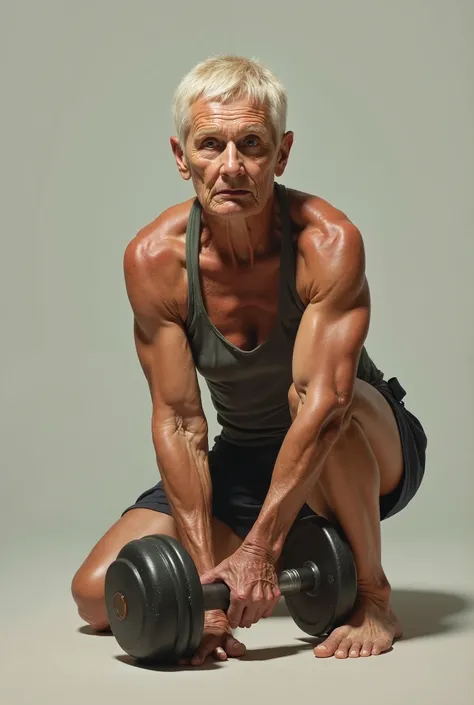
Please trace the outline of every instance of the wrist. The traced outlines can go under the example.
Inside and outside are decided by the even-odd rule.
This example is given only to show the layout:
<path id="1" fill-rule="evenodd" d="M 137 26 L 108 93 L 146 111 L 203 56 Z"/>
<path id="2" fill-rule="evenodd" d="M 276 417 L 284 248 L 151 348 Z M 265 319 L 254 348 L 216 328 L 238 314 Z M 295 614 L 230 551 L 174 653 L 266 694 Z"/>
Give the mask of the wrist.
<path id="1" fill-rule="evenodd" d="M 250 550 L 257 551 L 267 555 L 270 560 L 276 563 L 280 557 L 288 534 L 304 501 L 290 493 L 288 496 L 280 499 L 274 503 L 268 497 L 254 525 L 245 540 L 243 545 Z"/>
<path id="2" fill-rule="evenodd" d="M 184 526 L 179 529 L 179 535 L 181 542 L 191 557 L 193 561 L 197 571 L 200 576 L 208 571 L 212 570 L 215 566 L 215 561 L 211 531 L 205 531 L 206 527 L 201 527 L 202 531 L 196 526 L 190 529 Z"/>
<path id="3" fill-rule="evenodd" d="M 244 541 L 242 545 L 243 549 L 249 551 L 269 560 L 271 562 L 276 563 L 280 556 L 290 526 L 286 527 L 286 522 L 282 522 L 280 513 L 276 510 L 265 512 L 262 512 Z"/>

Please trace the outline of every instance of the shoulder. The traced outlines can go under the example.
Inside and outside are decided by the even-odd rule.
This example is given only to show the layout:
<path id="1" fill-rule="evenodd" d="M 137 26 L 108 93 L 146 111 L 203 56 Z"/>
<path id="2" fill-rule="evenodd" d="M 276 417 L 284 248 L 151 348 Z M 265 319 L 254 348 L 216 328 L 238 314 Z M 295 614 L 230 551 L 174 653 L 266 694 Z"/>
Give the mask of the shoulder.
<path id="1" fill-rule="evenodd" d="M 124 266 L 126 274 L 133 275 L 138 269 L 141 275 L 149 274 L 153 275 L 158 271 L 175 266 L 178 262 L 182 253 L 189 213 L 192 204 L 192 200 L 167 208 L 151 222 L 140 229 L 127 245 L 124 254 Z"/>
<path id="2" fill-rule="evenodd" d="M 297 248 L 297 256 L 301 261 L 302 285 L 308 301 L 314 301 L 333 290 L 343 287 L 362 287 L 365 282 L 365 249 L 362 235 L 359 229 L 344 212 L 325 200 L 318 196 L 291 189 L 288 189 L 290 212 L 291 219 L 298 229 Z"/>
<path id="3" fill-rule="evenodd" d="M 154 220 L 140 229 L 127 245 L 123 257 L 123 265 L 126 287 L 133 308 L 143 306 L 145 307 L 162 303 L 164 299 L 175 299 L 179 305 L 183 287 L 181 286 L 186 266 L 185 249 L 186 226 L 194 198 L 185 202 L 175 205 L 165 210 Z"/>

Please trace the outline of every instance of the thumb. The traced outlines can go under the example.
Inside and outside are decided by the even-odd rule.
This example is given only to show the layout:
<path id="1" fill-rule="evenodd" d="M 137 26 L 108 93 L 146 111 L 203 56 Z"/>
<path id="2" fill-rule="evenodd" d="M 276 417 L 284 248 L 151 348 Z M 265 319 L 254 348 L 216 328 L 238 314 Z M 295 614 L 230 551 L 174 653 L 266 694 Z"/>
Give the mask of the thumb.
<path id="1" fill-rule="evenodd" d="M 214 568 L 203 573 L 200 577 L 201 584 L 209 584 L 221 580 L 222 575 L 221 574 L 222 563 Z"/>

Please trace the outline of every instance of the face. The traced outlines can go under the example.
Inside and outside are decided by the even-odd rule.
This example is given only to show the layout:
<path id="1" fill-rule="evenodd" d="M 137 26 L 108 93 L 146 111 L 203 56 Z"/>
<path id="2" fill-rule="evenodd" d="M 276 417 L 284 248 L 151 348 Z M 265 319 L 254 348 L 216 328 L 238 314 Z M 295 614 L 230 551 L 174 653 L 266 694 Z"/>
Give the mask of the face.
<path id="1" fill-rule="evenodd" d="M 223 104 L 200 99 L 194 103 L 191 109 L 191 120 L 189 133 L 183 150 L 176 137 L 170 138 L 179 171 L 185 180 L 192 179 L 197 196 L 207 212 L 224 217 L 247 216 L 261 212 L 273 192 L 275 176 L 279 177 L 284 173 L 293 141 L 293 133 L 287 132 L 277 143 L 265 107 L 253 104 L 246 100 Z"/>

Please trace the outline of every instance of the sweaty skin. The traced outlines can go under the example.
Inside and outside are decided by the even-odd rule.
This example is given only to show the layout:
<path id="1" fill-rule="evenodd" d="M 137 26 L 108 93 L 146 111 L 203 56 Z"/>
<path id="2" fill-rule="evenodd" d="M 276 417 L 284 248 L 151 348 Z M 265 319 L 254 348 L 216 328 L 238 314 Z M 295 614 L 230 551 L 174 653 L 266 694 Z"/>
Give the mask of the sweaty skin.
<path id="1" fill-rule="evenodd" d="M 280 596 L 277 584 L 277 561 L 290 526 L 305 501 L 311 502 L 312 489 L 331 450 L 340 437 L 353 408 L 357 361 L 368 330 L 370 314 L 370 298 L 365 273 L 364 249 L 360 233 L 344 214 L 319 197 L 289 189 L 296 254 L 296 289 L 306 308 L 295 343 L 292 386 L 288 391 L 293 421 L 279 455 L 265 504 L 249 536 L 229 558 L 216 567 L 211 528 L 211 485 L 208 462 L 208 428 L 202 407 L 196 372 L 184 329 L 187 313 L 187 277 L 185 255 L 185 231 L 193 198 L 166 211 L 139 233 L 128 246 L 124 258 L 125 283 L 135 318 L 135 341 L 140 362 L 149 384 L 153 407 L 152 432 L 158 466 L 182 542 L 191 555 L 204 583 L 223 578 L 231 589 L 232 602 L 227 616 L 220 612 L 207 613 L 203 644 L 192 663 L 199 664 L 221 643 L 217 658 L 244 653 L 244 646 L 229 636 L 231 627 L 248 626 L 271 613 Z M 273 194 L 274 178 L 283 175 L 294 138 L 290 131 L 277 141 L 264 109 L 242 100 L 225 105 L 200 100 L 193 104 L 191 126 L 184 149 L 175 137 L 170 141 L 182 178 L 191 179 L 204 210 L 199 259 L 204 304 L 212 322 L 231 343 L 247 351 L 266 340 L 276 321 L 279 266 L 280 215 Z M 390 588 L 381 567 L 379 546 L 370 526 L 356 527 L 351 537 L 361 578 L 358 604 L 348 624 L 334 631 L 317 655 L 367 655 L 385 650 L 402 631 L 390 607 Z M 398 466 L 387 473 L 385 492 L 397 485 Z"/>

